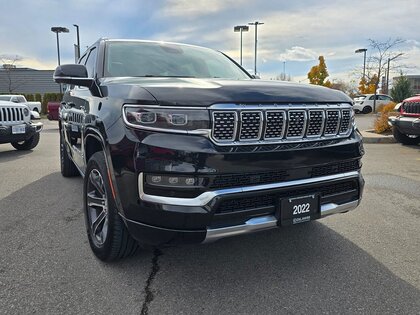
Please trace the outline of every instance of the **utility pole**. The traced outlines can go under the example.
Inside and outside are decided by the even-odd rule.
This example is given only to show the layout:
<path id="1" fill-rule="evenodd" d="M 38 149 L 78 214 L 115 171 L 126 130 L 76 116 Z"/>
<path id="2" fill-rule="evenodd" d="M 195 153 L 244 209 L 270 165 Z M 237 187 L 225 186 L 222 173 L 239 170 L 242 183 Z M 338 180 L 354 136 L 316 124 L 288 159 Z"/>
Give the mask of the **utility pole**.
<path id="1" fill-rule="evenodd" d="M 363 49 L 358 49 L 354 52 L 356 53 L 360 53 L 363 52 L 364 54 L 363 72 L 363 77 L 361 78 L 365 79 L 366 62 L 366 53 L 367 49 L 365 48 L 361 48 Z"/>
<path id="2" fill-rule="evenodd" d="M 390 61 L 391 61 L 403 55 L 403 53 L 401 53 L 397 55 L 392 58 L 388 58 L 387 63 L 387 67 L 386 84 L 386 94 L 389 94 L 389 75 L 390 65 Z"/>
<path id="3" fill-rule="evenodd" d="M 51 31 L 55 33 L 56 33 L 57 48 L 58 64 L 59 65 L 61 64 L 60 60 L 60 56 L 59 39 L 59 33 L 69 33 L 69 31 L 67 28 L 63 27 L 51 27 Z M 62 93 L 62 86 L 60 83 L 60 93 Z"/>
<path id="4" fill-rule="evenodd" d="M 77 48 L 76 53 L 77 51 L 76 56 L 76 63 L 80 57 L 80 43 L 79 30 L 79 26 L 77 24 L 73 24 L 74 27 L 76 27 L 77 37 Z"/>
<path id="5" fill-rule="evenodd" d="M 257 75 L 257 41 L 258 43 L 257 35 L 257 31 L 258 25 L 263 25 L 264 23 L 257 21 L 253 22 L 248 23 L 248 25 L 254 25 L 255 27 L 255 43 L 254 60 L 254 75 Z"/>

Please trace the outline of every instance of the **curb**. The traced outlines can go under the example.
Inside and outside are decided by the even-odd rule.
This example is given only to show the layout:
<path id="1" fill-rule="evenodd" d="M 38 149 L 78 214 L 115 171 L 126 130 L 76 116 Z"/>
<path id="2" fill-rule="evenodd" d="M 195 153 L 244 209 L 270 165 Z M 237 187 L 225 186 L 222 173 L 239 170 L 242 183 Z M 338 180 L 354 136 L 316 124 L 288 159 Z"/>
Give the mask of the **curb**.
<path id="1" fill-rule="evenodd" d="M 363 138 L 363 142 L 366 143 L 398 143 L 392 135 L 382 135 L 374 133 L 373 130 L 366 130 L 361 132 Z"/>

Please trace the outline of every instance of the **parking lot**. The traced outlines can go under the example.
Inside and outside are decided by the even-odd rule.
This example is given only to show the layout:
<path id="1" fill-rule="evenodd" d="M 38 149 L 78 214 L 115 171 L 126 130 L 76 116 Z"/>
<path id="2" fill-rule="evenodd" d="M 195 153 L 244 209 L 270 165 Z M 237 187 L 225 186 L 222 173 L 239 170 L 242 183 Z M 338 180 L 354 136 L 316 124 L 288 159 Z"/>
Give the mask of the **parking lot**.
<path id="1" fill-rule="evenodd" d="M 61 178 L 59 166 L 59 143 L 57 122 L 44 121 L 45 125 L 40 144 L 31 152 L 16 151 L 8 144 L 0 146 L 0 313 L 61 313 L 84 314 L 92 313 L 131 314 L 228 314 L 335 313 L 419 314 L 420 307 L 420 146 L 403 146 L 399 144 L 366 144 L 363 171 L 366 183 L 362 205 L 352 212 L 293 227 L 233 238 L 206 245 L 183 246 L 144 251 L 132 258 L 112 264 L 102 263 L 92 255 L 86 236 L 82 208 L 82 178 Z"/>

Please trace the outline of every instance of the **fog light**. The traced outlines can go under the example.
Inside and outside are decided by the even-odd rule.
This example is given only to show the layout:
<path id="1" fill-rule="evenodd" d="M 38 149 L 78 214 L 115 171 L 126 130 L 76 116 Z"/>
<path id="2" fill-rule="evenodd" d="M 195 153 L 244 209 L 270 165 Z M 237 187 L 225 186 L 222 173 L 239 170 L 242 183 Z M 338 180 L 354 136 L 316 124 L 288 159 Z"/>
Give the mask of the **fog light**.
<path id="1" fill-rule="evenodd" d="M 162 177 L 160 176 L 151 176 L 151 179 L 152 183 L 160 183 L 162 181 Z"/>
<path id="2" fill-rule="evenodd" d="M 169 177 L 168 182 L 171 184 L 177 184 L 179 181 L 178 177 Z"/>

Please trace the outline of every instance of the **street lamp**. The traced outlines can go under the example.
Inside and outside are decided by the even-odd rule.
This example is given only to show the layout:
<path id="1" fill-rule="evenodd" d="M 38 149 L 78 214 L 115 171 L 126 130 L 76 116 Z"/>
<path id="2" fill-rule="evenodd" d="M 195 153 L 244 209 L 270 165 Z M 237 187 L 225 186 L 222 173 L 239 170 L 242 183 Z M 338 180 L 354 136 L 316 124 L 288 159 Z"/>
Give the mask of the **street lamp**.
<path id="1" fill-rule="evenodd" d="M 363 51 L 364 55 L 364 59 L 363 72 L 363 79 L 365 79 L 365 75 L 366 63 L 366 53 L 367 49 L 366 48 L 363 48 L 355 50 L 355 53 L 362 53 Z"/>
<path id="2" fill-rule="evenodd" d="M 258 25 L 263 25 L 264 23 L 256 21 L 255 22 L 251 22 L 247 24 L 250 25 L 255 25 L 255 44 L 254 61 L 254 74 L 257 75 L 257 29 Z"/>
<path id="3" fill-rule="evenodd" d="M 240 32 L 240 64 L 242 67 L 242 32 L 248 32 L 249 28 L 248 26 L 244 25 L 237 25 L 239 26 L 234 26 L 234 32 Z"/>
<path id="4" fill-rule="evenodd" d="M 79 26 L 77 24 L 73 24 L 73 25 L 76 29 L 77 35 L 77 44 L 76 46 L 77 48 L 75 56 L 76 54 L 76 64 L 77 62 L 80 57 L 80 45 L 79 30 Z"/>
<path id="5" fill-rule="evenodd" d="M 59 40 L 59 33 L 69 33 L 69 31 L 67 28 L 63 27 L 51 27 L 51 31 L 55 33 L 56 33 L 57 47 L 58 61 L 58 65 L 60 65 L 60 57 Z M 59 85 L 60 89 L 60 93 L 62 93 L 62 87 L 61 82 Z"/>
<path id="6" fill-rule="evenodd" d="M 386 94 L 388 94 L 389 90 L 388 92 L 389 82 L 389 77 L 390 61 L 391 61 L 403 55 L 403 53 L 399 53 L 399 54 L 395 56 L 392 58 L 388 58 L 387 64 L 387 68 L 386 83 Z"/>

